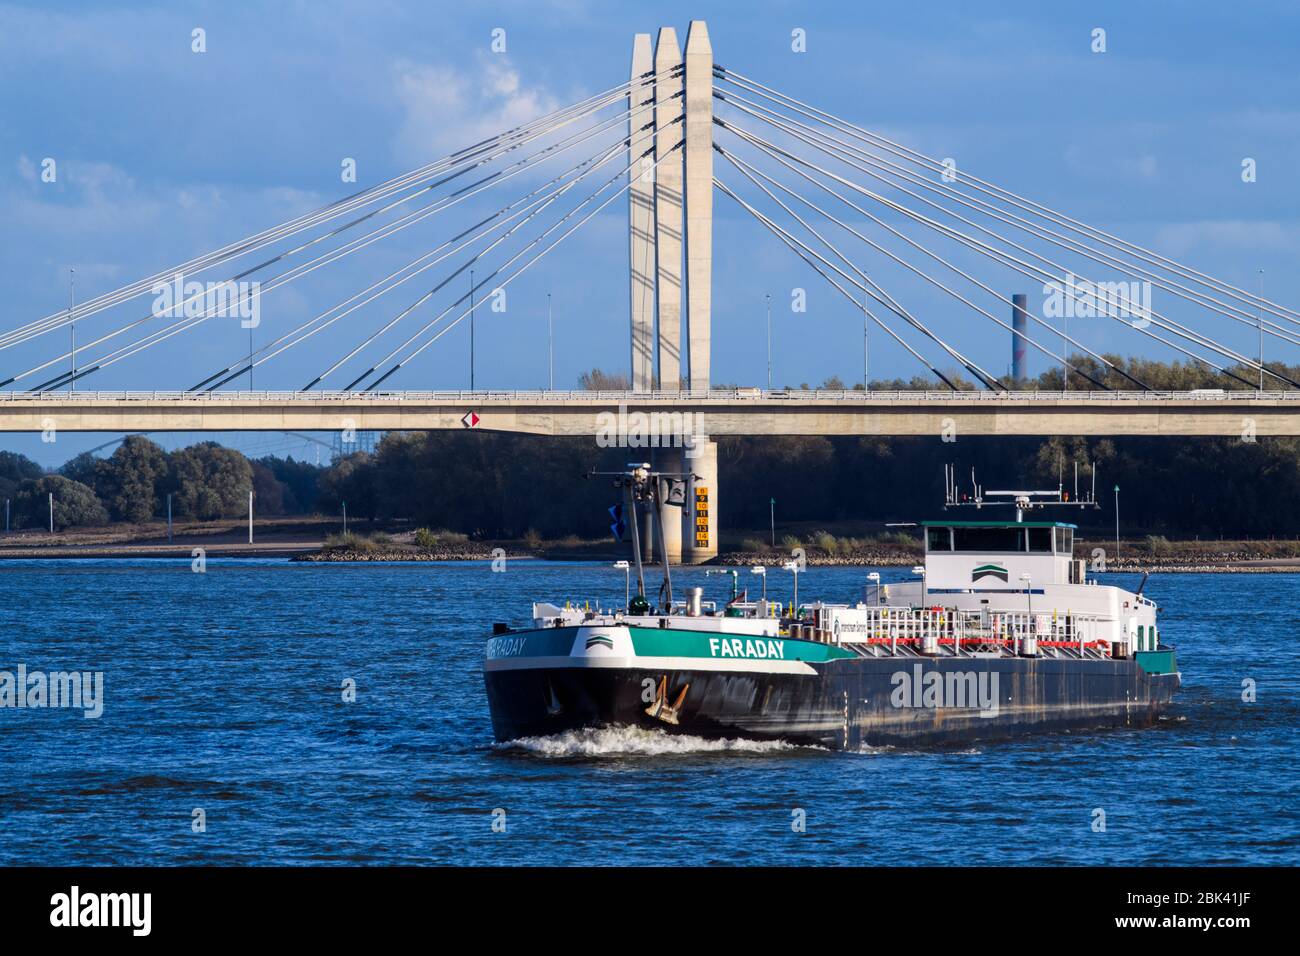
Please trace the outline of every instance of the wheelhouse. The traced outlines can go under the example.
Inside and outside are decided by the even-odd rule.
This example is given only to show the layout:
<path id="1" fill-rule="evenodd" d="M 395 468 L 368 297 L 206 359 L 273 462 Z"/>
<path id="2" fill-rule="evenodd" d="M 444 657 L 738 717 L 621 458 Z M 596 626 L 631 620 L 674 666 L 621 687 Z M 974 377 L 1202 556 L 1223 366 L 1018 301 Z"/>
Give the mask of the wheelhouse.
<path id="1" fill-rule="evenodd" d="M 927 583 L 931 591 L 1018 590 L 1057 584 L 1077 583 L 1079 575 L 1073 561 L 1075 525 L 1062 522 L 989 520 L 959 521 L 923 521 Z"/>
<path id="2" fill-rule="evenodd" d="M 963 522 L 924 522 L 926 545 L 926 552 L 994 553 L 999 554 L 1013 553 L 1046 554 L 1073 556 L 1073 536 L 1076 525 L 1059 522 Z"/>

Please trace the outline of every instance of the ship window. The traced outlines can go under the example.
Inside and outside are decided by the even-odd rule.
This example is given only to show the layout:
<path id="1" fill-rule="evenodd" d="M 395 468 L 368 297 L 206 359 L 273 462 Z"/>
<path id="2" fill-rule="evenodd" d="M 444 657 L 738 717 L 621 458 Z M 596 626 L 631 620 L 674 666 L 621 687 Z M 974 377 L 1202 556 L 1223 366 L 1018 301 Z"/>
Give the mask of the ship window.
<path id="1" fill-rule="evenodd" d="M 953 527 L 954 550 L 961 552 L 1018 552 L 1024 550 L 1024 532 L 1022 528 L 1014 527 Z"/>
<path id="2" fill-rule="evenodd" d="M 927 549 L 932 552 L 939 551 L 952 551 L 952 545 L 950 533 L 950 529 L 946 527 L 933 527 L 927 529 Z"/>
<path id="3" fill-rule="evenodd" d="M 1026 529 L 1028 533 L 1029 551 L 1036 553 L 1050 553 L 1052 549 L 1052 528 L 1031 527 Z"/>
<path id="4" fill-rule="evenodd" d="M 1066 528 L 1055 528 L 1056 548 L 1057 553 L 1072 556 L 1073 552 L 1072 529 Z"/>

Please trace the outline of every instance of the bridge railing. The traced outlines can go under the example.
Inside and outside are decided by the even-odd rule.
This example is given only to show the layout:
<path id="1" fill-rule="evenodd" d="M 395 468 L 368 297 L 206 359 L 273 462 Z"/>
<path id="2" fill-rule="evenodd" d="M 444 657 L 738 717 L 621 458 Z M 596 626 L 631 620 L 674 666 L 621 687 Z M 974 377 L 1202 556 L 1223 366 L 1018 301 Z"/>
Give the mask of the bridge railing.
<path id="1" fill-rule="evenodd" d="M 911 403 L 916 402 L 1033 402 L 1056 401 L 1106 404 L 1110 403 L 1164 401 L 1238 402 L 1261 400 L 1300 402 L 1300 391 L 1208 390 L 1176 391 L 963 391 L 956 394 L 947 390 L 914 391 L 900 390 L 880 391 L 808 389 L 763 390 L 755 388 L 635 392 L 619 390 L 419 390 L 356 392 L 321 390 L 307 392 L 274 390 L 193 392 L 169 390 L 0 392 L 0 401 L 87 402 L 172 402 L 201 403 L 254 401 L 319 403 L 342 402 L 418 402 L 470 406 L 482 403 L 575 402 L 598 402 L 610 404 L 633 404 L 643 402 L 697 401 L 818 403 L 833 402 Z"/>

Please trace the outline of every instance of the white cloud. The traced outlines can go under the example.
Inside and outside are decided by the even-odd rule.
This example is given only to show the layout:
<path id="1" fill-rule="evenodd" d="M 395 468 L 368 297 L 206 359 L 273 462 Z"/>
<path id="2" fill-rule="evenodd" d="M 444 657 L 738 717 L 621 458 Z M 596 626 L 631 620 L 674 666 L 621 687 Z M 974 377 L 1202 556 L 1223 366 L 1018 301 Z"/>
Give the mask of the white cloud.
<path id="1" fill-rule="evenodd" d="M 1165 224 L 1157 230 L 1155 248 L 1176 259 L 1192 252 L 1203 254 L 1210 251 L 1246 251 L 1255 254 L 1263 252 L 1276 253 L 1290 257 L 1300 256 L 1300 223 L 1274 221 L 1221 220 L 1217 221 L 1200 221 Z"/>
<path id="2" fill-rule="evenodd" d="M 394 91 L 405 115 L 396 137 L 395 151 L 403 164 L 422 164 L 553 111 L 560 104 L 544 87 L 524 85 L 517 70 L 495 56 L 482 53 L 473 71 L 468 72 L 445 66 L 400 60 L 393 67 Z"/>

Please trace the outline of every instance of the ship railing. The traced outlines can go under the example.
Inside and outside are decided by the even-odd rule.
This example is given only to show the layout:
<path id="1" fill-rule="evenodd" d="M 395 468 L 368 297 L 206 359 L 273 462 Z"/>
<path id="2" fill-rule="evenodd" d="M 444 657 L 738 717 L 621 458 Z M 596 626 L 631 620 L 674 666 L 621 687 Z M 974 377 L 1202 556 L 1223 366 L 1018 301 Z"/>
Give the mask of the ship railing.
<path id="1" fill-rule="evenodd" d="M 1055 611 L 1047 612 L 975 610 L 881 606 L 868 608 L 865 632 L 834 641 L 847 645 L 865 645 L 877 652 L 896 655 L 918 653 L 935 656 L 964 656 L 979 654 L 1037 655 L 1055 657 L 1107 657 L 1110 652 L 1110 621 L 1098 615 Z"/>

